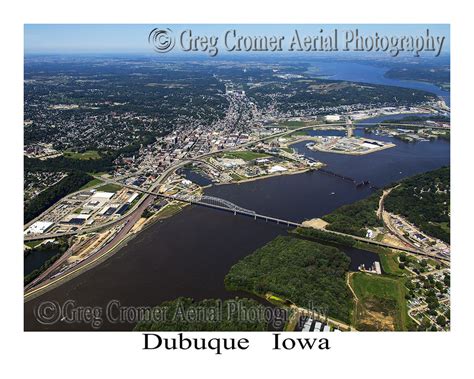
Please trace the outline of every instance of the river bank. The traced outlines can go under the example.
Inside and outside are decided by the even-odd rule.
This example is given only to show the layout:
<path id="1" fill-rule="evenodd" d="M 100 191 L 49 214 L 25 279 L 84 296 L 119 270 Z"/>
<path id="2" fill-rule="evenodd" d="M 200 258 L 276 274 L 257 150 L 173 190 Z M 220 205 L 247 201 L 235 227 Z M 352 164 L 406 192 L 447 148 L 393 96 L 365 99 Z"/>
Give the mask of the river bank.
<path id="1" fill-rule="evenodd" d="M 34 317 L 34 308 L 43 301 L 56 301 L 61 304 L 72 298 L 79 305 L 92 305 L 104 308 L 114 299 L 125 305 L 146 305 L 153 306 L 180 296 L 185 296 L 197 299 L 235 297 L 224 288 L 223 279 L 232 265 L 279 235 L 286 234 L 287 227 L 197 206 L 189 206 L 170 218 L 151 224 L 101 264 L 41 296 L 25 304 L 25 330 L 90 330 L 91 326 L 84 323 L 74 324 L 59 323 L 48 326 L 39 324 Z M 280 175 L 238 184 L 212 186 L 204 189 L 205 194 L 222 198 L 259 213 L 299 222 L 323 216 L 341 206 L 369 196 L 373 192 L 368 188 L 357 188 L 354 184 L 315 170 L 293 175 Z M 407 176 L 426 171 L 449 164 L 449 142 L 437 141 L 409 144 L 397 141 L 396 147 L 365 156 L 348 156 L 308 151 L 303 142 L 295 148 L 301 153 L 328 164 L 329 170 L 363 180 L 368 180 L 381 187 Z M 378 256 L 369 254 L 365 251 L 345 249 L 345 254 L 351 254 L 351 268 L 363 264 L 368 268 Z M 124 324 L 104 323 L 100 330 L 130 330 L 134 325 Z"/>

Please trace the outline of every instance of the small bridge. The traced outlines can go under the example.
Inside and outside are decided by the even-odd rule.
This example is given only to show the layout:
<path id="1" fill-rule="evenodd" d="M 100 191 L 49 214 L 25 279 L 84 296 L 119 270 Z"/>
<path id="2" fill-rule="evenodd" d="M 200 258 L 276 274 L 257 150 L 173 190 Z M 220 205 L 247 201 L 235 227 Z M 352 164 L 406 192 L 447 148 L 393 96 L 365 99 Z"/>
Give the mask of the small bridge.
<path id="1" fill-rule="evenodd" d="M 352 183 L 358 188 L 368 186 L 372 189 L 377 190 L 380 188 L 375 186 L 369 182 L 371 181 L 366 180 L 358 182 L 356 179 L 348 176 L 342 175 L 327 169 L 321 168 L 317 171 L 323 172 L 322 173 L 340 178 L 344 180 Z"/>

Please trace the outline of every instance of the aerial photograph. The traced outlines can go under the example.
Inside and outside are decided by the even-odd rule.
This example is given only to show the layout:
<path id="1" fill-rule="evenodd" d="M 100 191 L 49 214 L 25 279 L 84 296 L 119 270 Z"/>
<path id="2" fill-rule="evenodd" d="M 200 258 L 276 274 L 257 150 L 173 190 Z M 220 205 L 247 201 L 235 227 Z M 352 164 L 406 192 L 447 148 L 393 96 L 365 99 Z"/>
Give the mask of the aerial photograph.
<path id="1" fill-rule="evenodd" d="M 358 25 L 220 24 L 24 24 L 23 200 L 24 204 L 24 331 L 259 331 L 309 333 L 381 331 L 446 332 L 450 329 L 450 25 L 446 24 L 362 24 Z"/>

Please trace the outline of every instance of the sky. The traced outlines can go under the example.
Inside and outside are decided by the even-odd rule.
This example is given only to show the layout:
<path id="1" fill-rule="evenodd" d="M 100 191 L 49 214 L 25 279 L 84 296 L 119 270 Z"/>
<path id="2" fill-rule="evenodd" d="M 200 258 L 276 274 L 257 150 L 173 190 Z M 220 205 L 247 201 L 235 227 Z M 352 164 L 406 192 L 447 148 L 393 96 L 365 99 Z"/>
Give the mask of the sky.
<path id="1" fill-rule="evenodd" d="M 372 35 L 377 31 L 380 35 L 393 36 L 423 36 L 428 28 L 432 35 L 446 36 L 446 41 L 443 47 L 443 53 L 449 53 L 449 45 L 450 27 L 446 24 L 437 24 L 433 25 L 423 24 L 358 24 L 346 25 L 340 24 L 328 25 L 321 24 L 309 25 L 243 24 L 238 25 L 198 24 L 164 25 L 124 24 L 26 24 L 24 30 L 25 54 L 48 54 L 111 53 L 153 53 L 153 49 L 148 42 L 148 35 L 153 28 L 170 28 L 177 39 L 183 29 L 191 29 L 194 35 L 217 35 L 222 42 L 225 31 L 232 29 L 236 29 L 240 35 L 263 36 L 275 35 L 290 39 L 296 28 L 301 34 L 314 35 L 319 35 L 322 28 L 324 36 L 337 28 L 339 32 L 358 29 L 361 35 Z"/>

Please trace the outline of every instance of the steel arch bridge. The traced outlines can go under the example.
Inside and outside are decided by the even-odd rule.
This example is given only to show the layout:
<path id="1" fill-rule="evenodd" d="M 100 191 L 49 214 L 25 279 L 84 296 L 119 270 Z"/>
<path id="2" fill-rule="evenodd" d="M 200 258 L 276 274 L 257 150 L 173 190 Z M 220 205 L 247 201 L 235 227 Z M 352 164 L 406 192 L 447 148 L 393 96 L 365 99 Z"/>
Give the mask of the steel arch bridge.
<path id="1" fill-rule="evenodd" d="M 194 200 L 203 205 L 208 205 L 215 206 L 228 209 L 236 213 L 241 213 L 250 215 L 255 216 L 256 212 L 239 206 L 227 200 L 216 197 L 204 195 Z"/>

